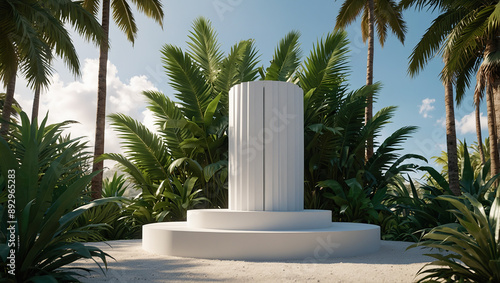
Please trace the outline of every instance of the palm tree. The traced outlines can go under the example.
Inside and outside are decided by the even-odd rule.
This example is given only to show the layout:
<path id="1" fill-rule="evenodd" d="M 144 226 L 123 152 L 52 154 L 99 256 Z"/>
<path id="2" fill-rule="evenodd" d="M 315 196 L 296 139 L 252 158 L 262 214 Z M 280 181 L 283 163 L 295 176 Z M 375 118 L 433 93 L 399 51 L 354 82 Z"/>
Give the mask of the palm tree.
<path id="1" fill-rule="evenodd" d="M 465 152 L 467 151 L 469 161 L 475 178 L 476 178 L 486 165 L 489 170 L 489 152 L 486 147 L 482 149 L 479 147 L 479 143 L 475 142 L 475 143 L 467 147 L 466 141 L 459 141 L 457 147 L 458 167 L 462 169 L 458 172 L 462 175 L 462 172 L 465 160 Z M 448 175 L 448 170 L 449 158 L 447 151 L 442 151 L 439 156 L 433 156 L 432 159 L 439 165 L 443 167 L 441 173 L 445 179 Z M 486 138 L 483 146 L 487 147 L 489 144 L 489 140 L 490 139 Z M 482 161 L 481 150 L 485 156 L 485 162 Z M 463 177 L 459 174 L 459 178 Z"/>
<path id="2" fill-rule="evenodd" d="M 500 119 L 500 78 L 498 74 L 499 51 L 498 46 L 499 20 L 496 12 L 500 7 L 499 1 L 461 0 L 403 0 L 401 6 L 406 7 L 413 5 L 420 8 L 427 7 L 431 9 L 440 9 L 443 13 L 437 17 L 420 42 L 415 48 L 410 63 L 410 69 L 419 70 L 439 49 L 450 54 L 442 73 L 444 77 L 453 77 L 456 84 L 456 100 L 458 104 L 462 101 L 466 90 L 470 86 L 471 76 L 476 74 L 478 80 L 475 95 L 476 102 L 486 92 L 488 124 L 490 138 L 491 170 L 492 176 L 496 175 L 500 169 L 498 142 L 499 123 L 495 122 Z"/>
<path id="3" fill-rule="evenodd" d="M 445 102 L 446 124 L 446 141 L 448 156 L 448 176 L 449 188 L 456 196 L 461 194 L 459 182 L 459 173 L 457 147 L 457 142 L 454 108 L 454 102 L 453 87 L 452 78 L 447 77 L 443 79 L 443 83 L 445 90 Z M 445 58 L 445 62 L 448 62 L 448 56 L 446 53 Z"/>
<path id="4" fill-rule="evenodd" d="M 102 39 L 100 25 L 90 13 L 83 9 L 79 2 L 74 2 L 70 0 L 51 0 L 42 2 L 33 0 L 0 0 L 0 80 L 7 89 L 2 116 L 3 122 L 0 130 L 0 134 L 4 135 L 8 132 L 9 126 L 8 122 L 12 111 L 16 79 L 18 71 L 25 75 L 31 88 L 47 87 L 52 70 L 49 64 L 55 53 L 62 58 L 73 73 L 79 74 L 79 61 L 71 39 L 63 24 L 69 23 L 81 34 L 87 39 L 98 43 Z"/>
<path id="5" fill-rule="evenodd" d="M 375 26 L 376 26 L 380 44 L 383 48 L 386 38 L 388 29 L 390 29 L 402 43 L 404 43 L 406 28 L 406 24 L 402 18 L 402 14 L 400 9 L 394 0 L 347 0 L 343 3 L 336 20 L 336 28 L 344 28 L 351 23 L 362 13 L 362 19 L 361 23 L 362 37 L 364 42 L 368 41 L 367 66 L 366 85 L 373 85 L 373 68 L 374 48 Z M 365 109 L 365 124 L 373 117 L 373 95 L 367 96 L 367 105 Z M 373 155 L 373 137 L 367 141 L 366 154 L 366 161 Z"/>
<path id="6" fill-rule="evenodd" d="M 13 110 L 11 113 L 10 118 L 10 122 L 15 124 L 19 123 L 19 113 L 22 112 L 22 108 L 21 107 L 15 99 L 13 99 L 13 102 L 11 108 Z M 1 116 L 3 111 L 6 94 L 4 93 L 0 93 L 0 118 Z"/>
<path id="7" fill-rule="evenodd" d="M 474 95 L 475 112 L 475 116 L 476 122 L 475 120 L 476 133 L 479 151 L 481 159 L 481 163 L 484 164 L 485 162 L 485 156 L 483 148 L 482 137 L 481 124 L 481 120 L 480 103 L 481 101 L 478 95 Z"/>
<path id="8" fill-rule="evenodd" d="M 163 12 L 160 0 L 133 0 L 129 1 L 121 0 L 85 0 L 82 5 L 96 16 L 101 6 L 102 14 L 101 23 L 105 41 L 107 43 L 109 38 L 110 10 L 113 9 L 113 19 L 118 26 L 126 35 L 129 41 L 133 43 L 137 35 L 138 29 L 130 6 L 128 2 L 133 2 L 141 12 L 152 18 L 161 25 L 163 21 Z M 94 162 L 93 171 L 101 171 L 92 179 L 92 199 L 101 198 L 103 173 L 102 175 L 103 161 L 97 162 L 97 158 L 104 153 L 105 129 L 106 107 L 106 83 L 107 67 L 109 44 L 101 44 L 100 49 L 98 80 L 97 103 L 96 128 L 94 151 Z"/>

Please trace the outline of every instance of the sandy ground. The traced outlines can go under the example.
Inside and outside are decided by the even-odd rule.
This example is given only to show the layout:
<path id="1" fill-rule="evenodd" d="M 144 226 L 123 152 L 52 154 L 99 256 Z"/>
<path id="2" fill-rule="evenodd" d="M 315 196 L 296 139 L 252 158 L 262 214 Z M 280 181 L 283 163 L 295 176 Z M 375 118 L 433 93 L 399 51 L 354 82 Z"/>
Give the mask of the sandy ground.
<path id="1" fill-rule="evenodd" d="M 81 260 L 71 265 L 73 267 L 85 267 L 95 271 L 81 280 L 85 282 L 378 282 L 414 282 L 417 271 L 426 263 L 432 259 L 423 255 L 426 251 L 419 248 L 405 249 L 412 243 L 383 241 L 379 252 L 361 256 L 320 260 L 310 259 L 303 261 L 265 262 L 249 261 L 216 260 L 184 258 L 151 254 L 141 249 L 141 240 L 122 240 L 87 244 L 103 249 L 117 260 L 110 260 L 106 274 L 103 274 L 94 262 L 90 260 Z"/>

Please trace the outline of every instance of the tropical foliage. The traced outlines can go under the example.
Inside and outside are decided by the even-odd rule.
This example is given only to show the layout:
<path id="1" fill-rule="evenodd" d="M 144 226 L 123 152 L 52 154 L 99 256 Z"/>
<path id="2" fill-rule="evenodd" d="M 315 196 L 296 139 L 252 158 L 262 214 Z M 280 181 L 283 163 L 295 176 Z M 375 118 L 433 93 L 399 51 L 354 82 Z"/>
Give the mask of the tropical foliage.
<path id="1" fill-rule="evenodd" d="M 13 103 L 16 77 L 19 71 L 25 76 L 30 87 L 34 89 L 47 86 L 52 72 L 51 61 L 55 54 L 61 57 L 73 73 L 79 74 L 79 61 L 71 38 L 64 24 L 70 24 L 88 40 L 98 43 L 102 41 L 102 29 L 94 17 L 84 9 L 79 2 L 68 0 L 49 0 L 45 1 L 25 0 L 0 0 L 0 7 L 0 63 L 0 81 L 7 89 L 2 116 L 3 121 L 9 121 Z M 8 130 L 8 123 L 2 122 L 0 134 L 5 135 Z"/>
<path id="2" fill-rule="evenodd" d="M 495 122 L 500 119 L 500 108 L 498 89 L 498 45 L 497 35 L 499 27 L 498 15 L 499 1 L 441 0 L 437 1 L 431 0 L 402 0 L 400 4 L 404 7 L 414 6 L 421 9 L 426 7 L 433 10 L 438 10 L 441 14 L 435 19 L 411 54 L 409 68 L 410 74 L 416 74 L 435 54 L 441 54 L 446 58 L 444 67 L 441 76 L 445 83 L 454 83 L 456 87 L 456 99 L 457 103 L 461 102 L 475 75 L 476 79 L 476 86 L 474 92 L 474 101 L 478 107 L 480 102 L 484 97 L 487 103 L 488 131 L 490 137 L 491 173 L 495 175 L 500 172 L 499 152 L 497 143 L 500 124 Z M 454 145 L 449 148 L 450 166 L 450 172 L 457 171 L 455 155 Z M 454 115 L 450 107 L 447 111 L 449 123 L 453 123 L 454 129 Z M 453 107 L 452 93 L 450 92 L 447 103 Z M 448 145 L 455 141 L 457 135 L 453 135 L 448 141 Z M 477 126 L 478 142 L 481 142 L 480 133 L 480 127 Z M 476 117 L 480 113 L 476 108 Z M 455 175 L 453 179 L 459 179 Z"/>
<path id="3" fill-rule="evenodd" d="M 119 133 L 126 154 L 104 154 L 103 158 L 119 162 L 123 171 L 131 177 L 133 186 L 142 192 L 126 207 L 125 220 L 135 227 L 150 222 L 185 219 L 187 209 L 198 207 L 227 207 L 227 157 L 228 93 L 231 86 L 243 81 L 253 80 L 258 76 L 257 63 L 257 55 L 252 40 L 242 41 L 234 45 L 225 57 L 222 53 L 215 32 L 208 21 L 202 18 L 195 21 L 191 32 L 188 53 L 172 45 L 165 45 L 162 50 L 163 60 L 166 72 L 176 93 L 179 105 L 160 92 L 148 91 L 142 93 L 149 104 L 148 108 L 153 114 L 158 132 L 152 131 L 139 122 L 124 114 L 110 114 L 112 125 Z"/>
<path id="4" fill-rule="evenodd" d="M 458 156 L 458 167 L 462 169 L 465 158 L 465 152 L 471 151 L 469 157 L 472 167 L 474 171 L 474 175 L 476 178 L 483 168 L 483 165 L 488 164 L 488 173 L 489 171 L 490 162 L 489 153 L 489 138 L 486 138 L 484 142 L 479 145 L 479 143 L 475 142 L 467 148 L 466 142 L 459 141 L 457 150 Z M 448 172 L 448 155 L 446 151 L 442 151 L 440 156 L 433 156 L 432 158 L 435 162 L 437 164 L 442 166 L 441 174 L 447 178 Z M 481 156 L 481 152 L 480 147 L 482 147 L 482 150 L 485 155 L 485 160 L 483 163 Z M 460 173 L 459 171 L 459 176 L 461 176 Z"/>
<path id="5" fill-rule="evenodd" d="M 125 154 L 104 154 L 103 158 L 119 162 L 123 171 L 131 177 L 134 186 L 142 192 L 125 210 L 129 211 L 127 218 L 134 227 L 151 222 L 184 219 L 187 209 L 206 207 L 222 208 L 227 207 L 227 163 L 228 91 L 236 83 L 255 80 L 260 73 L 260 79 L 290 81 L 295 82 L 304 90 L 305 156 L 305 179 L 306 208 L 321 208 L 334 210 L 334 220 L 369 222 L 377 222 L 379 210 L 383 210 L 383 202 L 387 185 L 392 183 L 400 173 L 414 170 L 418 166 L 403 163 L 410 158 L 425 159 L 416 155 L 399 156 L 400 145 L 415 131 L 416 127 L 405 127 L 398 130 L 377 146 L 377 150 L 368 162 L 364 162 L 364 147 L 367 139 L 378 136 L 383 126 L 389 122 L 395 111 L 394 107 L 382 108 L 367 125 L 363 121 L 366 97 L 381 89 L 378 84 L 349 92 L 345 83 L 347 76 L 348 41 L 344 32 L 336 31 L 328 34 L 314 45 L 310 54 L 302 63 L 298 32 L 292 31 L 279 42 L 269 66 L 257 68 L 257 53 L 251 40 L 241 41 L 235 44 L 226 56 L 221 52 L 215 32 L 207 20 L 200 18 L 194 22 L 188 45 L 190 50 L 183 52 L 180 48 L 166 44 L 162 50 L 164 66 L 179 102 L 175 103 L 167 95 L 154 91 L 144 91 L 143 95 L 149 103 L 148 109 L 154 114 L 157 133 L 124 114 L 113 114 L 109 116 L 113 126 L 119 133 Z"/>
<path id="6" fill-rule="evenodd" d="M 84 238 L 93 233 L 100 224 L 93 224 L 71 229 L 73 221 L 88 209 L 111 200 L 101 200 L 82 205 L 83 196 L 93 175 L 88 173 L 86 161 L 90 158 L 84 150 L 86 146 L 77 139 L 66 139 L 61 137 L 62 129 L 72 122 L 47 125 L 47 117 L 38 125 L 36 120 L 30 122 L 26 114 L 22 111 L 21 116 L 22 125 L 14 125 L 18 130 L 14 132 L 8 143 L 4 138 L 0 139 L 0 153 L 2 157 L 0 164 L 0 185 L 2 192 L 0 207 L 1 224 L 0 229 L 0 265 L 2 278 L 15 282 L 42 281 L 46 282 L 65 281 L 76 281 L 78 274 L 71 270 L 63 267 L 81 258 L 100 259 L 106 267 L 108 254 L 97 248 L 73 241 L 78 238 Z M 10 252 L 15 251 L 15 278 L 7 272 Z M 17 235 L 17 241 L 7 241 L 12 235 Z M 15 198 L 7 197 L 8 193 Z M 13 243 L 15 247 L 8 245 Z"/>
<path id="7" fill-rule="evenodd" d="M 128 0 L 83 0 L 83 7 L 96 16 L 100 10 L 102 14 L 101 18 L 102 24 L 103 40 L 100 45 L 99 56 L 98 84 L 97 95 L 96 126 L 94 148 L 94 155 L 93 172 L 98 172 L 96 176 L 92 179 L 92 198 L 95 199 L 102 197 L 103 167 L 103 162 L 100 156 L 104 153 L 106 109 L 107 85 L 106 81 L 109 47 L 108 41 L 109 37 L 110 18 L 111 10 L 113 19 L 117 25 L 126 35 L 128 40 L 133 43 L 137 36 L 138 28 Z M 163 12 L 162 5 L 160 0 L 131 0 L 137 6 L 138 10 L 154 20 L 161 26 L 163 25 Z"/>
<path id="8" fill-rule="evenodd" d="M 404 43 L 406 28 L 406 24 L 403 19 L 401 9 L 394 0 L 346 0 L 342 5 L 336 19 L 336 29 L 343 28 L 355 21 L 358 16 L 362 13 L 361 22 L 361 28 L 363 43 L 368 40 L 366 85 L 369 86 L 373 84 L 373 65 L 374 51 L 375 29 L 376 28 L 380 44 L 383 48 L 387 35 L 387 31 L 391 30 L 402 43 Z M 369 94 L 366 98 L 367 102 L 365 110 L 365 123 L 369 122 L 373 115 L 373 95 Z M 373 138 L 369 138 L 367 142 L 366 153 L 366 159 L 372 158 L 373 152 Z"/>
<path id="9" fill-rule="evenodd" d="M 395 107 L 386 107 L 377 112 L 368 123 L 364 123 L 364 111 L 367 104 L 367 96 L 376 94 L 380 88 L 379 83 L 349 92 L 345 83 L 348 69 L 346 65 L 348 52 L 346 34 L 336 31 L 317 42 L 296 73 L 297 83 L 305 91 L 304 102 L 305 176 L 306 208 L 315 208 L 332 209 L 334 213 L 334 220 L 376 222 L 376 209 L 382 209 L 381 203 L 385 195 L 386 186 L 394 181 L 396 176 L 404 172 L 412 171 L 418 166 L 404 163 L 408 159 L 413 158 L 425 160 L 422 156 L 412 154 L 401 156 L 396 153 L 403 148 L 399 146 L 416 131 L 416 127 L 403 127 L 392 134 L 380 144 L 375 143 L 377 149 L 370 159 L 365 162 L 364 151 L 365 145 L 370 139 L 379 137 L 380 132 L 394 115 Z M 364 207 L 354 216 L 350 211 L 357 211 L 357 206 Z M 360 205 L 354 205 L 358 200 Z"/>
<path id="10" fill-rule="evenodd" d="M 440 197 L 453 195 L 445 176 L 444 173 L 440 173 L 431 167 L 422 166 L 418 168 L 427 172 L 428 180 L 427 184 L 418 186 L 410 179 L 407 185 L 402 179 L 395 185 L 391 185 L 388 191 L 390 196 L 389 200 L 386 204 L 393 213 L 386 219 L 382 229 L 386 231 L 383 238 L 390 240 L 418 241 L 422 236 L 436 226 L 457 222 L 451 211 L 452 207 L 450 203 L 441 199 Z M 499 175 L 489 178 L 489 162 L 477 169 L 473 164 L 469 155 L 466 144 L 464 144 L 463 151 L 463 159 L 460 174 L 460 186 L 461 194 L 469 194 L 486 207 L 491 207 L 498 189 L 495 183 Z"/>
<path id="11" fill-rule="evenodd" d="M 419 278 L 419 282 L 436 282 L 436 280 L 444 280 L 448 282 L 500 282 L 500 198 L 496 198 L 490 208 L 485 207 L 474 197 L 466 193 L 462 197 L 450 196 L 442 196 L 437 199 L 448 202 L 455 207 L 452 211 L 458 222 L 439 226 L 433 229 L 423 237 L 423 241 L 410 247 L 424 246 L 430 248 L 437 248 L 449 252 L 445 255 L 439 254 L 428 254 L 436 260 L 421 268 L 419 274 L 424 276 Z"/>
<path id="12" fill-rule="evenodd" d="M 344 2 L 338 15 L 336 28 L 346 27 L 362 12 L 362 40 L 368 39 L 367 85 L 353 90 L 348 87 L 348 44 L 346 32 L 337 29 L 318 40 L 304 60 L 300 46 L 300 32 L 292 31 L 280 40 L 267 67 L 261 65 L 253 40 L 243 40 L 233 45 L 227 53 L 223 52 L 210 22 L 202 17 L 194 21 L 186 50 L 167 44 L 161 49 L 163 66 L 173 89 L 175 99 L 158 91 L 144 91 L 143 95 L 155 120 L 155 129 L 150 129 L 126 114 L 118 113 L 108 116 L 119 135 L 125 154 L 103 154 L 106 72 L 110 10 L 115 21 L 132 43 L 136 38 L 137 26 L 127 1 L 99 0 L 70 1 L 0 0 L 0 80 L 7 88 L 7 94 L 0 94 L 0 109 L 3 117 L 0 144 L 0 279 L 15 282 L 42 281 L 77 281 L 80 274 L 66 266 L 81 258 L 100 260 L 106 268 L 109 254 L 80 242 L 140 237 L 142 225 L 153 222 L 185 220 L 188 208 L 227 208 L 228 148 L 228 93 L 233 85 L 258 79 L 293 82 L 304 90 L 305 207 L 333 210 L 333 221 L 367 222 L 380 225 L 383 239 L 390 240 L 421 241 L 414 245 L 445 250 L 447 254 L 430 254 L 435 260 L 420 271 L 419 281 L 500 282 L 500 192 L 498 182 L 500 168 L 497 140 L 500 116 L 498 85 L 498 36 L 500 3 L 495 1 L 437 0 L 402 0 L 398 6 L 393 0 L 357 0 Z M 448 152 L 434 159 L 445 168 L 441 173 L 430 167 L 407 163 L 409 159 L 426 161 L 424 157 L 413 154 L 400 155 L 402 145 L 417 129 L 411 126 L 400 128 L 379 142 L 383 127 L 393 119 L 396 107 L 384 107 L 373 115 L 372 102 L 381 90 L 381 85 L 373 82 L 373 59 L 375 26 L 382 46 L 390 29 L 403 43 L 406 29 L 401 10 L 411 6 L 440 10 L 439 14 L 410 55 L 409 73 L 415 76 L 436 53 L 442 55 L 445 65 L 440 75 L 446 90 Z M 55 54 L 61 57 L 74 73 L 79 73 L 79 61 L 65 26 L 68 22 L 88 39 L 100 44 L 100 62 L 96 138 L 93 171 L 86 143 L 61 134 L 73 121 L 47 125 L 47 116 L 39 125 L 36 116 L 31 122 L 13 99 L 16 75 L 20 73 L 27 77 L 29 86 L 38 89 L 47 85 L 51 71 L 50 63 Z M 478 143 L 469 148 L 465 142 L 456 147 L 453 86 L 457 89 L 457 102 L 462 101 L 474 73 L 477 79 L 474 97 L 478 117 L 480 100 L 487 99 L 490 138 L 482 145 L 478 123 Z M 139 9 L 162 26 L 163 10 L 159 0 L 132 1 Z M 125 175 L 116 174 L 105 181 L 101 192 L 101 162 L 106 159 L 118 162 Z M 401 174 L 417 170 L 426 171 L 427 183 L 419 184 Z M 16 276 L 9 276 L 9 257 L 14 252 L 16 260 Z M 133 198 L 125 197 L 129 189 L 140 192 Z M 102 27 L 94 18 L 102 10 Z M 105 197 L 91 202 L 90 180 L 93 180 L 92 198 Z"/>

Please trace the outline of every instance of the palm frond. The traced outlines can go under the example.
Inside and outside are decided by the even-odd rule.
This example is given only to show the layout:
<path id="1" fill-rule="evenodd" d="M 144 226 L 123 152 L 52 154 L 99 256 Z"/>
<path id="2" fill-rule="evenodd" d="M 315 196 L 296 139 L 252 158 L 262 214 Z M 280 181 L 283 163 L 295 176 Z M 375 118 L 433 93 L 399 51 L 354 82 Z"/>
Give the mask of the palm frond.
<path id="1" fill-rule="evenodd" d="M 119 133 L 118 136 L 122 139 L 121 143 L 125 152 L 130 160 L 135 163 L 138 168 L 145 171 L 149 175 L 151 179 L 158 180 L 165 180 L 168 176 L 167 169 L 171 162 L 167 149 L 162 139 L 148 129 L 143 124 L 124 114 L 111 114 L 109 117 L 112 122 L 112 126 Z"/>
<path id="2" fill-rule="evenodd" d="M 19 61 L 20 69 L 25 75 L 28 81 L 29 86 L 33 88 L 35 86 L 44 86 L 48 85 L 49 76 L 53 72 L 49 62 L 52 60 L 52 53 L 50 47 L 39 34 L 36 28 L 32 23 L 33 19 L 32 14 L 25 15 L 19 10 L 13 9 L 11 10 L 13 21 L 15 24 L 14 30 L 8 37 L 12 40 L 11 44 L 15 44 L 17 57 Z M 44 10 L 36 3 L 31 5 L 31 11 L 33 14 Z"/>
<path id="3" fill-rule="evenodd" d="M 144 189 L 148 189 L 148 191 L 151 191 L 150 187 L 152 186 L 152 182 L 148 175 L 147 175 L 132 162 L 126 157 L 120 154 L 111 153 L 107 153 L 99 157 L 98 161 L 105 160 L 109 160 L 116 161 L 119 165 L 122 170 L 132 177 L 132 181 L 135 185 Z"/>
<path id="4" fill-rule="evenodd" d="M 428 8 L 428 10 L 434 11 L 438 9 L 443 10 L 449 7 L 452 1 L 448 0 L 401 0 L 399 4 L 399 6 L 403 9 L 407 9 L 413 6 L 414 7 L 419 10 L 420 10 L 426 7 Z"/>
<path id="5" fill-rule="evenodd" d="M 44 41 L 55 53 L 63 59 L 67 66 L 74 74 L 79 75 L 80 70 L 80 65 L 76 51 L 69 33 L 58 18 L 55 18 L 48 10 L 42 11 L 34 15 L 34 22 L 43 22 L 43 26 L 35 25 L 39 34 L 43 34 Z M 62 7 L 55 7 L 60 9 Z"/>
<path id="6" fill-rule="evenodd" d="M 300 55 L 301 53 L 299 45 L 299 41 L 300 33 L 297 31 L 292 31 L 285 36 L 279 43 L 276 49 L 271 62 L 270 66 L 266 69 L 265 80 L 286 81 L 290 79 L 296 70 L 299 65 Z"/>
<path id="7" fill-rule="evenodd" d="M 379 42 L 382 48 L 384 47 L 384 45 L 387 35 L 388 27 L 387 23 L 387 19 L 382 17 L 378 17 L 380 18 L 376 18 L 375 22 L 375 26 L 379 40 Z"/>
<path id="8" fill-rule="evenodd" d="M 435 19 L 422 37 L 418 44 L 414 48 L 410 56 L 410 61 L 408 69 L 409 76 L 415 76 L 439 50 L 442 43 L 450 32 L 461 19 L 462 14 L 458 11 L 446 11 Z"/>
<path id="9" fill-rule="evenodd" d="M 85 9 L 93 15 L 97 15 L 99 11 L 100 1 L 101 0 L 83 0 L 82 7 Z"/>
<path id="10" fill-rule="evenodd" d="M 335 125 L 336 127 L 340 127 L 344 129 L 340 148 L 347 146 L 351 147 L 353 152 L 357 153 L 363 149 L 367 137 L 369 137 L 368 130 L 364 130 L 364 135 L 361 129 L 364 129 L 364 109 L 366 106 L 366 98 L 369 94 L 375 96 L 380 87 L 380 84 L 375 84 L 370 86 L 365 86 L 353 92 L 346 97 L 341 107 L 336 114 Z"/>
<path id="11" fill-rule="evenodd" d="M 489 37 L 486 33 L 488 24 L 487 20 L 494 9 L 493 5 L 477 11 L 469 11 L 453 29 L 448 36 L 445 47 L 452 56 L 450 56 L 443 76 L 447 76 L 451 77 L 449 74 L 454 70 L 463 70 L 465 65 L 471 60 L 474 59 L 470 57 L 477 57 L 484 48 L 483 43 L 476 39 Z"/>
<path id="12" fill-rule="evenodd" d="M 176 97 L 181 101 L 182 109 L 184 116 L 195 121 L 204 121 L 204 113 L 211 99 L 211 88 L 207 81 L 204 77 L 198 66 L 194 64 L 191 58 L 188 54 L 183 53 L 181 49 L 171 45 L 165 45 L 162 50 L 162 58 L 167 74 L 171 79 L 171 85 L 177 92 Z"/>
<path id="13" fill-rule="evenodd" d="M 367 161 L 367 165 L 368 171 L 373 172 L 378 169 L 381 172 L 388 170 L 392 167 L 397 167 L 406 157 L 398 162 L 394 162 L 399 158 L 397 151 L 403 150 L 402 143 L 408 139 L 412 134 L 416 132 L 418 128 L 411 126 L 406 126 L 408 127 L 403 127 L 397 130 L 384 140 L 380 146 L 377 149 L 372 157 Z M 416 158 L 420 159 L 425 160 L 416 155 L 411 155 L 407 158 Z"/>
<path id="14" fill-rule="evenodd" d="M 259 56 L 257 53 L 254 40 L 247 40 L 246 49 L 244 50 L 241 62 L 238 67 L 238 72 L 240 77 L 239 80 L 241 82 L 253 81 L 257 78 L 258 74 L 258 70 L 256 66 L 259 62 Z"/>
<path id="15" fill-rule="evenodd" d="M 401 8 L 392 0 L 377 0 L 375 7 L 375 20 L 377 23 L 377 25 L 385 26 L 385 30 L 389 26 L 392 32 L 398 39 L 402 43 L 404 43 L 405 37 L 407 30 L 406 22 L 403 19 Z M 384 42 L 379 35 L 379 40 L 382 47 Z M 380 24 L 377 21 L 382 20 Z"/>
<path id="16" fill-rule="evenodd" d="M 348 25 L 356 20 L 357 16 L 361 13 L 361 11 L 366 9 L 366 0 L 354 0 L 352 1 L 346 0 L 342 5 L 336 19 L 336 24 L 335 29 L 344 29 Z"/>
<path id="17" fill-rule="evenodd" d="M 71 24 L 79 34 L 83 36 L 85 40 L 93 42 L 98 45 L 102 44 L 103 34 L 103 29 L 95 17 L 98 11 L 98 0 L 86 0 L 82 3 L 69 0 L 61 0 L 57 2 L 57 7 L 54 7 L 56 17 L 65 23 L 67 22 Z M 47 1 L 51 3 L 55 1 Z"/>
<path id="18" fill-rule="evenodd" d="M 318 40 L 311 51 L 310 55 L 305 59 L 301 66 L 299 74 L 299 84 L 306 94 L 311 88 L 316 88 L 316 91 L 323 94 L 328 92 L 339 86 L 341 82 L 345 79 L 347 70 L 348 48 L 348 41 L 346 32 L 342 31 L 334 31 L 333 33 L 329 33 L 324 39 Z"/>
<path id="19" fill-rule="evenodd" d="M 163 26 L 163 20 L 164 14 L 161 1 L 159 0 L 132 0 L 133 3 L 137 5 L 138 10 L 154 20 L 161 26 Z"/>
<path id="20" fill-rule="evenodd" d="M 149 104 L 147 107 L 153 114 L 155 118 L 155 125 L 160 129 L 160 133 L 165 140 L 169 153 L 176 159 L 187 155 L 187 152 L 181 148 L 180 144 L 186 139 L 192 136 L 186 130 L 180 129 L 167 128 L 166 125 L 169 120 L 178 120 L 184 118 L 181 109 L 167 97 L 162 93 L 154 91 L 144 91 L 143 94 Z"/>
<path id="21" fill-rule="evenodd" d="M 130 42 L 134 43 L 137 33 L 138 29 L 130 6 L 126 0 L 111 0 L 112 15 L 115 22 L 121 31 L 122 31 L 126 34 L 127 38 Z"/>
<path id="22" fill-rule="evenodd" d="M 228 95 L 230 88 L 236 84 L 240 83 L 241 76 L 239 73 L 239 68 L 241 68 L 243 57 L 251 41 L 241 41 L 233 46 L 230 51 L 227 57 L 224 58 L 221 63 L 221 68 L 220 72 L 217 76 L 216 80 L 214 84 L 215 93 L 221 94 L 223 103 L 226 109 L 228 109 Z"/>
<path id="23" fill-rule="evenodd" d="M 457 105 L 461 104 L 465 95 L 466 91 L 471 85 L 471 80 L 478 71 L 482 58 L 477 56 L 466 56 L 463 61 L 464 64 L 459 67 L 455 67 L 462 70 L 456 74 L 455 94 L 455 98 Z M 452 68 L 456 68 L 449 65 L 444 68 L 449 68 L 448 72 L 450 72 Z"/>
<path id="24" fill-rule="evenodd" d="M 220 50 L 220 45 L 217 40 L 217 35 L 211 25 L 211 22 L 202 17 L 195 19 L 193 26 L 193 31 L 191 31 L 189 37 L 191 41 L 188 45 L 190 49 L 189 54 L 201 68 L 210 85 L 214 83 L 220 70 L 220 64 L 223 56 Z"/>

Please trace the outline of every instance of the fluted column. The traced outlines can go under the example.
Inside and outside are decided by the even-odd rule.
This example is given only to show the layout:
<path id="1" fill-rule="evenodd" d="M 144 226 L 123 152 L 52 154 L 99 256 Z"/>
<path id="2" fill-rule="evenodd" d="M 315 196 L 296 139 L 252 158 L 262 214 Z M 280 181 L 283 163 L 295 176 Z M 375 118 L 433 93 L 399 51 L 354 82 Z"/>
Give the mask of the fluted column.
<path id="1" fill-rule="evenodd" d="M 303 143 L 303 92 L 299 87 L 291 83 L 268 81 L 259 81 L 255 82 L 246 82 L 235 86 L 230 90 L 229 97 L 229 210 L 258 211 L 296 211 L 303 210 L 303 172 L 304 168 Z"/>

